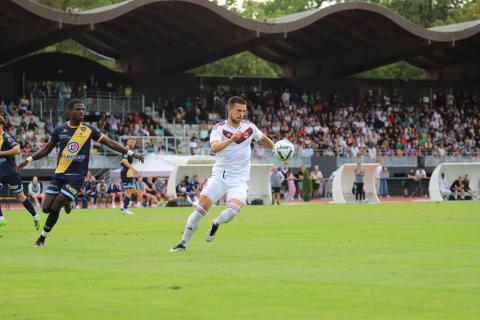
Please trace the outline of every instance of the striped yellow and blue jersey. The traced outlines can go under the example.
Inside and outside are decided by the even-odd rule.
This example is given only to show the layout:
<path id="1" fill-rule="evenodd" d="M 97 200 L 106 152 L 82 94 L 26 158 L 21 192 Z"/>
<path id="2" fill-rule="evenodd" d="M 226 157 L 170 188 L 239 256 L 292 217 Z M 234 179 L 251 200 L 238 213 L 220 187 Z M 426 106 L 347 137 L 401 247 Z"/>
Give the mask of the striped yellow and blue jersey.
<path id="1" fill-rule="evenodd" d="M 130 165 L 133 163 L 133 156 L 131 156 L 126 153 L 122 155 L 121 170 L 121 178 L 123 179 L 133 177 L 133 170 L 130 168 L 124 165 L 123 160 L 124 159 L 126 159 Z"/>
<path id="2" fill-rule="evenodd" d="M 52 136 L 52 141 L 57 145 L 59 149 L 57 166 L 55 174 L 60 175 L 75 175 L 86 176 L 88 169 L 91 141 L 92 140 L 99 142 L 105 137 L 97 128 L 90 124 L 83 122 L 77 126 L 73 126 L 68 122 L 55 127 Z"/>
<path id="3" fill-rule="evenodd" d="M 15 156 L 4 156 L 0 158 L 0 176 L 7 176 L 11 175 L 16 174 L 16 167 Z M 0 138 L 0 151 L 8 151 L 18 145 L 12 136 L 5 132 L 4 131 Z"/>

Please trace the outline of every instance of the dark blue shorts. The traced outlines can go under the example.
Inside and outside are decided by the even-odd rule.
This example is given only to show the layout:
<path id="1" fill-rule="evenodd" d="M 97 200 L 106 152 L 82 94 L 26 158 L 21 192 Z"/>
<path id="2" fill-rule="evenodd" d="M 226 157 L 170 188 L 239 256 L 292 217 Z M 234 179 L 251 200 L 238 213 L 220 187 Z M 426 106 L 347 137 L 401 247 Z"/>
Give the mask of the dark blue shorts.
<path id="1" fill-rule="evenodd" d="M 124 190 L 127 189 L 134 189 L 135 187 L 135 183 L 133 179 L 133 177 L 122 177 L 122 186 Z"/>
<path id="2" fill-rule="evenodd" d="M 72 176 L 58 175 L 54 175 L 51 182 L 46 191 L 46 194 L 53 195 L 57 195 L 61 192 L 63 194 L 73 201 L 76 197 L 81 188 L 84 181 L 84 176 Z"/>
<path id="3" fill-rule="evenodd" d="M 0 176 L 0 182 L 3 184 L 8 184 L 8 186 L 10 190 L 13 194 L 18 194 L 22 192 L 23 192 L 23 186 L 21 182 L 21 178 L 20 174 L 16 173 L 6 176 Z"/>

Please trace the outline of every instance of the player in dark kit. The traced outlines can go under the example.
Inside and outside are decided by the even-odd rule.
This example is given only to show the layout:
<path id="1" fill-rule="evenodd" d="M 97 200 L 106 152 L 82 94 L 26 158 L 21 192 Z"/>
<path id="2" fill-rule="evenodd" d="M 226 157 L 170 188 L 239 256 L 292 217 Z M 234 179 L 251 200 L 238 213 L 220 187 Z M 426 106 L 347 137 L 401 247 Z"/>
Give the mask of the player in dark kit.
<path id="1" fill-rule="evenodd" d="M 69 121 L 56 127 L 53 132 L 50 141 L 41 149 L 19 164 L 18 170 L 20 170 L 32 161 L 40 159 L 48 155 L 58 144 L 59 150 L 57 167 L 50 186 L 47 189 L 45 198 L 42 205 L 42 210 L 49 215 L 47 219 L 43 230 L 40 236 L 35 243 L 35 247 L 43 247 L 45 239 L 56 223 L 58 219 L 61 208 L 65 206 L 67 214 L 71 209 L 70 204 L 76 197 L 83 183 L 88 170 L 91 140 L 96 141 L 120 153 L 127 153 L 143 162 L 143 156 L 136 154 L 102 134 L 98 129 L 90 124 L 82 122 L 85 115 L 85 107 L 82 101 L 77 99 L 72 99 L 67 106 L 69 113 Z"/>
<path id="2" fill-rule="evenodd" d="M 133 161 L 132 153 L 136 145 L 136 141 L 135 137 L 128 137 L 127 144 L 127 148 L 129 153 L 125 153 L 122 155 L 121 166 L 121 174 L 122 186 L 124 190 L 125 194 L 123 204 L 121 207 L 122 214 L 134 214 L 130 211 L 128 209 L 132 194 L 135 189 L 135 182 L 133 177 L 136 175 L 137 171 L 132 165 Z"/>
<path id="3" fill-rule="evenodd" d="M 23 191 L 23 187 L 19 173 L 16 170 L 15 155 L 20 154 L 21 152 L 20 148 L 12 137 L 3 130 L 6 123 L 5 119 L 0 115 L 0 182 L 3 184 L 8 184 L 10 191 L 14 194 L 17 201 L 23 204 L 25 208 L 29 211 L 33 218 L 35 229 L 39 231 L 40 225 L 40 215 L 37 214 L 31 201 L 25 195 Z M 0 226 L 3 226 L 7 224 L 0 206 Z"/>

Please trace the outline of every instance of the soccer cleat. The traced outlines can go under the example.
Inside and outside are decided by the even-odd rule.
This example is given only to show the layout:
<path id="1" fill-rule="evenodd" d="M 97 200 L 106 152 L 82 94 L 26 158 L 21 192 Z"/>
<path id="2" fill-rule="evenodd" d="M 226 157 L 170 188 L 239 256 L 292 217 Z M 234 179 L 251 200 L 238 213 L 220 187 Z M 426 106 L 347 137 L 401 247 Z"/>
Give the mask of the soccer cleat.
<path id="1" fill-rule="evenodd" d="M 40 215 L 38 215 L 38 219 L 36 220 L 37 219 L 33 219 L 35 230 L 37 230 L 37 232 L 40 228 Z"/>
<path id="2" fill-rule="evenodd" d="M 206 236 L 206 241 L 210 242 L 214 240 L 215 235 L 218 229 L 219 225 L 216 225 L 213 221 L 209 229 Z"/>
<path id="3" fill-rule="evenodd" d="M 6 226 L 8 224 L 7 221 L 8 220 L 3 219 L 1 220 L 0 221 L 0 228 L 2 226 Z"/>
<path id="4" fill-rule="evenodd" d="M 181 244 L 179 244 L 173 248 L 169 250 L 169 252 L 174 253 L 182 251 L 185 251 L 186 249 L 186 247 Z"/>
<path id="5" fill-rule="evenodd" d="M 122 210 L 122 214 L 127 215 L 134 215 L 134 212 L 132 212 L 128 210 Z"/>
<path id="6" fill-rule="evenodd" d="M 70 213 L 72 210 L 72 206 L 70 201 L 66 202 L 68 203 L 65 203 L 64 207 L 65 213 L 70 214 Z"/>
<path id="7" fill-rule="evenodd" d="M 42 236 L 40 236 L 36 241 L 34 245 L 34 247 L 38 247 L 38 248 L 46 246 L 45 245 L 45 238 Z"/>

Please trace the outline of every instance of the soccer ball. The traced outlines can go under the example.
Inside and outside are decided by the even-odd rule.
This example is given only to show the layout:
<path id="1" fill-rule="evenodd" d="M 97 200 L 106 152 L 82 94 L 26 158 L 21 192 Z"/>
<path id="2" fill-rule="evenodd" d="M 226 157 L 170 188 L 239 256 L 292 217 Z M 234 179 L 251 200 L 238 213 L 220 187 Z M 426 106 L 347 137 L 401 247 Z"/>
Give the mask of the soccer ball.
<path id="1" fill-rule="evenodd" d="M 292 159 L 294 155 L 295 151 L 294 145 L 289 141 L 287 140 L 281 140 L 277 142 L 276 142 L 273 149 L 274 154 L 277 160 L 281 161 L 282 162 L 286 162 Z"/>

